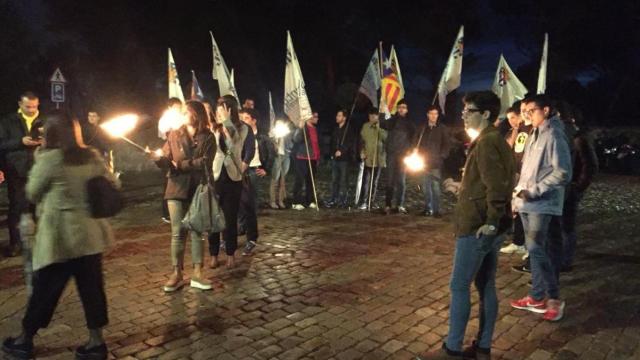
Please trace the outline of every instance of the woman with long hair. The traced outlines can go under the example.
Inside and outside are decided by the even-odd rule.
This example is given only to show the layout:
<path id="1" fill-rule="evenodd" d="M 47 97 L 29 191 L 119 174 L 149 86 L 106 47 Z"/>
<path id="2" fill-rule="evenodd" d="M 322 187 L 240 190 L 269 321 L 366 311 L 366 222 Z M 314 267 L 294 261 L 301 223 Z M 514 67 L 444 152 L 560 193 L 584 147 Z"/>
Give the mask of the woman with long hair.
<path id="1" fill-rule="evenodd" d="M 226 228 L 222 233 L 227 257 L 227 267 L 232 268 L 235 264 L 235 252 L 237 248 L 237 224 L 243 175 L 248 166 L 243 157 L 253 158 L 253 152 L 243 154 L 243 147 L 249 133 L 249 128 L 241 122 L 238 112 L 238 102 L 232 95 L 225 95 L 218 100 L 215 119 L 213 126 L 213 133 L 217 144 L 217 148 L 213 162 L 213 170 L 216 192 L 219 196 L 219 203 L 225 216 Z M 211 257 L 210 268 L 218 267 L 218 256 L 220 249 L 220 233 L 210 233 L 209 238 L 209 249 Z"/>
<path id="2" fill-rule="evenodd" d="M 188 230 L 182 226 L 182 221 L 190 205 L 197 186 L 208 179 L 204 171 L 210 172 L 210 165 L 216 148 L 213 136 L 208 128 L 208 118 L 205 108 L 201 102 L 195 101 L 187 101 L 185 108 L 186 124 L 176 130 L 171 130 L 162 149 L 163 155 L 155 161 L 158 166 L 168 170 L 168 182 L 164 197 L 167 202 L 170 216 L 171 230 L 171 254 L 173 271 L 164 287 L 164 292 L 174 292 L 183 286 L 183 274 L 185 246 Z M 204 241 L 201 235 L 190 232 L 193 272 L 190 282 L 190 286 L 202 290 L 208 290 L 212 289 L 211 282 L 203 276 L 203 257 Z"/>
<path id="3" fill-rule="evenodd" d="M 80 126 L 76 120 L 61 114 L 57 113 L 47 117 L 45 122 L 43 147 L 36 151 L 34 165 L 31 169 L 26 187 L 27 198 L 37 205 L 39 221 L 33 249 L 33 288 L 22 323 L 22 334 L 16 338 L 6 338 L 3 344 L 3 350 L 19 358 L 33 358 L 33 338 L 39 329 L 47 327 L 51 320 L 58 301 L 70 278 L 74 277 L 82 303 L 89 332 L 89 342 L 76 350 L 76 359 L 107 359 L 107 349 L 102 336 L 102 328 L 108 324 L 107 306 L 102 269 L 102 254 L 113 238 L 111 227 L 106 219 L 93 218 L 90 214 L 87 190 L 87 180 L 102 176 L 119 186 L 117 180 L 109 170 L 99 153 L 94 149 L 86 147 L 82 142 Z"/>

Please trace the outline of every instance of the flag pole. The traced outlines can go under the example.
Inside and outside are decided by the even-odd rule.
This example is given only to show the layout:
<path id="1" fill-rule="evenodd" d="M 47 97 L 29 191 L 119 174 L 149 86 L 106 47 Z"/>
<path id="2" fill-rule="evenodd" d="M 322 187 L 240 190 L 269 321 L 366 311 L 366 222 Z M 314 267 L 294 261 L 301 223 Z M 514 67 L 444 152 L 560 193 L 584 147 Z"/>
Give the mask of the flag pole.
<path id="1" fill-rule="evenodd" d="M 319 212 L 320 208 L 317 197 L 316 187 L 315 184 L 313 171 L 310 158 L 309 147 L 307 138 L 306 134 L 307 120 L 305 120 L 302 128 L 304 140 L 305 140 L 305 148 L 306 150 L 309 169 L 310 174 L 312 183 L 312 187 L 316 206 L 316 210 Z"/>
<path id="2" fill-rule="evenodd" d="M 374 156 L 372 164 L 372 169 L 371 173 L 370 186 L 368 200 L 368 211 L 371 211 L 371 207 L 373 188 L 374 180 L 376 169 L 376 165 L 378 154 L 378 148 L 380 129 L 381 125 L 378 120 L 378 126 L 377 126 L 375 147 L 374 152 Z M 381 55 L 382 45 L 382 41 L 379 42 L 379 47 L 378 52 L 379 50 L 378 63 L 380 72 L 381 80 L 383 76 L 382 65 L 382 59 Z"/>

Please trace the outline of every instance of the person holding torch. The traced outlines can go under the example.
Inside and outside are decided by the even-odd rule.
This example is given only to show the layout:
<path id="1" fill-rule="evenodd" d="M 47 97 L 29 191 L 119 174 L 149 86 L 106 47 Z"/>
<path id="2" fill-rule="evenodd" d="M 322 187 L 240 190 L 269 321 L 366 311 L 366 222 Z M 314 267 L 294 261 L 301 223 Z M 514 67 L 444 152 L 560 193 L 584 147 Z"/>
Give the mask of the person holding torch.
<path id="1" fill-rule="evenodd" d="M 156 164 L 160 167 L 167 170 L 167 184 L 164 197 L 167 202 L 171 226 L 171 252 L 173 271 L 164 288 L 164 292 L 174 292 L 183 286 L 183 274 L 184 256 L 187 231 L 182 225 L 182 220 L 189 207 L 197 187 L 205 177 L 204 171 L 210 171 L 209 165 L 212 161 L 216 150 L 216 145 L 213 139 L 213 135 L 208 128 L 208 116 L 202 103 L 197 101 L 187 101 L 185 108 L 185 124 L 174 130 L 169 131 L 167 139 L 160 154 L 156 153 L 151 153 L 156 159 Z M 208 290 L 212 289 L 211 282 L 204 277 L 203 270 L 203 258 L 204 240 L 194 232 L 190 232 L 193 269 L 190 286 L 203 290 Z"/>

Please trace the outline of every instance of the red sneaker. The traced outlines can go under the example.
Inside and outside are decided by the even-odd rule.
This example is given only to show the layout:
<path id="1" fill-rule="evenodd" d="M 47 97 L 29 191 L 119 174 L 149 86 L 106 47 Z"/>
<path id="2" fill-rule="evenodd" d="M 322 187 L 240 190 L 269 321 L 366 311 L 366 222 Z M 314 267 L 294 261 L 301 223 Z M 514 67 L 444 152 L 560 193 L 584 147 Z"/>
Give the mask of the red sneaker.
<path id="1" fill-rule="evenodd" d="M 543 316 L 544 320 L 552 321 L 557 321 L 561 320 L 564 314 L 565 302 L 560 300 L 554 299 L 550 299 L 547 303 L 547 308 Z"/>
<path id="2" fill-rule="evenodd" d="M 513 308 L 519 309 L 526 310 L 537 313 L 545 313 L 547 310 L 547 304 L 545 300 L 538 301 L 527 295 L 526 297 L 516 300 L 511 301 L 510 304 Z"/>

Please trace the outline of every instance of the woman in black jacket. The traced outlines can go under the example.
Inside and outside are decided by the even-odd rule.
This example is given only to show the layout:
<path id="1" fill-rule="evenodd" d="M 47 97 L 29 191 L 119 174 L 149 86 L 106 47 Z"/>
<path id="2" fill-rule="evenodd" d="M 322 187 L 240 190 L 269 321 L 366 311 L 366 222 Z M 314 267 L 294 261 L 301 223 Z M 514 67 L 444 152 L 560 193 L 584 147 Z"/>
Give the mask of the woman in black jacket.
<path id="1" fill-rule="evenodd" d="M 207 178 L 204 171 L 211 171 L 210 165 L 215 153 L 216 146 L 213 136 L 208 127 L 208 118 L 204 105 L 197 101 L 187 101 L 185 114 L 186 124 L 179 128 L 170 132 L 162 150 L 164 154 L 155 162 L 162 168 L 168 169 L 168 182 L 164 197 L 168 205 L 171 223 L 171 254 L 174 270 L 164 288 L 164 292 L 172 292 L 178 290 L 183 284 L 183 275 L 184 255 L 187 232 L 181 222 L 189 207 L 197 186 Z M 204 242 L 203 238 L 195 233 L 190 232 L 193 273 L 189 286 L 207 291 L 212 288 L 211 283 L 203 275 L 203 256 Z"/>

